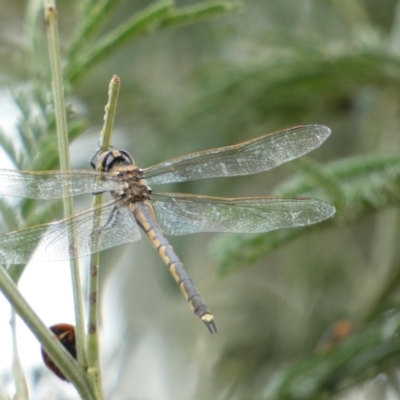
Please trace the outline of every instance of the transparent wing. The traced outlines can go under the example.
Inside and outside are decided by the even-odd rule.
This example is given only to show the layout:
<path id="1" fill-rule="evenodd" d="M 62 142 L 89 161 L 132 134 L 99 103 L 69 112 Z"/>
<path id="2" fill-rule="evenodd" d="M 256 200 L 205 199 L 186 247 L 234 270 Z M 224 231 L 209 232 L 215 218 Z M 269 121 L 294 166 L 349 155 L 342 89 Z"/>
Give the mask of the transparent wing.
<path id="1" fill-rule="evenodd" d="M 85 170 L 57 171 L 34 172 L 28 171 L 20 171 L 0 169 L 0 194 L 37 199 L 51 199 L 64 197 L 64 193 L 63 186 L 65 185 L 68 189 L 68 195 L 73 196 L 86 193 L 96 193 L 113 190 L 117 190 L 121 184 L 121 180 L 114 175 Z"/>
<path id="2" fill-rule="evenodd" d="M 203 232 L 221 232 L 258 233 L 283 228 L 304 226 L 316 223 L 331 217 L 335 212 L 335 208 L 328 203 L 318 199 L 296 197 L 290 198 L 267 197 L 235 198 L 230 199 L 174 193 L 163 193 L 153 195 L 153 204 L 159 226 L 165 233 L 173 235 L 182 235 Z"/>
<path id="3" fill-rule="evenodd" d="M 252 174 L 271 169 L 281 164 L 301 156 L 320 146 L 327 138 L 331 132 L 329 128 L 319 125 L 303 125 L 265 135 L 243 143 L 189 154 L 157 164 L 144 170 L 145 178 L 149 184 L 156 184 L 185 181 L 206 178 L 231 176 Z"/>
<path id="4" fill-rule="evenodd" d="M 29 262 L 65 260 L 76 257 L 86 255 L 125 243 L 137 241 L 141 236 L 139 228 L 128 207 L 117 207 L 114 199 L 97 208 L 90 208 L 71 217 L 54 222 L 8 233 L 0 236 L 0 264 L 16 264 Z M 70 251 L 68 236 L 68 229 L 73 230 L 76 239 L 74 252 Z M 99 228 L 93 232 L 93 221 L 95 217 Z"/>

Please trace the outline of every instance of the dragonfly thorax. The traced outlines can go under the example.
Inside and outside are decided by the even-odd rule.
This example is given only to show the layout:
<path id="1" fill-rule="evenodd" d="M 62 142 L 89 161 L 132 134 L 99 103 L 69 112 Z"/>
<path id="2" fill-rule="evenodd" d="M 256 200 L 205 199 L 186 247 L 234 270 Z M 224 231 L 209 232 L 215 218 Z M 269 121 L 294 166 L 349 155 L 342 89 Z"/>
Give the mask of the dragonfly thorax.
<path id="1" fill-rule="evenodd" d="M 111 192 L 111 195 L 116 199 L 124 199 L 129 203 L 144 202 L 142 201 L 150 200 L 152 191 L 150 187 L 146 183 L 143 179 L 139 181 L 132 181 L 127 184 L 126 187 L 119 189 L 121 190 Z"/>
<path id="2" fill-rule="evenodd" d="M 141 201 L 149 200 L 152 192 L 145 179 L 143 179 L 143 170 L 139 168 L 134 165 L 117 165 L 107 174 L 116 176 L 123 184 L 121 184 L 120 189 L 110 192 L 113 197 L 117 199 L 124 199 L 128 202 L 134 203 Z"/>

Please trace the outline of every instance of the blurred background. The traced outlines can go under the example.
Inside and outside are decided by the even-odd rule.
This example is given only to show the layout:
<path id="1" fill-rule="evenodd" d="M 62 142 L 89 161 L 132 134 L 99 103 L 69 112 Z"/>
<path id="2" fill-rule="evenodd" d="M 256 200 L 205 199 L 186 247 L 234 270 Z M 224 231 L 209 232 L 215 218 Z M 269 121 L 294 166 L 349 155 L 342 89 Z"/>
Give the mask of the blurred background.
<path id="1" fill-rule="evenodd" d="M 169 185 L 161 190 L 221 196 L 304 195 L 327 200 L 337 207 L 335 218 L 315 226 L 249 236 L 206 234 L 169 238 L 217 320 L 218 334 L 211 336 L 189 309 L 157 253 L 146 240 L 107 251 L 101 254 L 102 355 L 105 391 L 108 399 L 400 399 L 399 231 L 400 169 L 400 2 L 395 0 L 255 0 L 242 3 L 224 1 L 176 0 L 169 13 L 162 14 L 123 37 L 120 30 L 132 19 L 168 2 L 147 0 L 102 2 L 86 1 L 59 2 L 58 15 L 66 85 L 73 168 L 87 168 L 99 140 L 110 78 L 118 74 L 121 84 L 112 145 L 128 150 L 141 168 L 190 152 L 237 143 L 270 132 L 309 122 L 331 127 L 332 135 L 317 151 L 270 172 L 246 177 L 208 180 Z M 58 169 L 51 85 L 41 2 L 3 0 L 0 17 L 1 87 L 0 120 L 11 116 L 8 106 L 16 110 L 12 125 L 2 126 L 0 143 L 10 168 L 34 170 Z M 9 201 L 1 199 L 2 232 L 62 217 L 60 202 Z M 31 383 L 31 396 L 35 399 L 74 399 L 77 395 L 38 363 L 25 371 Z M 48 297 L 47 288 L 64 291 L 68 280 L 45 275 L 33 290 Z M 41 265 L 31 265 L 26 269 L 9 267 L 15 281 L 27 274 L 37 275 Z M 56 322 L 64 322 L 73 306 L 61 302 Z M 77 209 L 89 205 L 91 199 L 77 200 Z M 107 9 L 100 19 L 95 6 Z M 88 21 L 98 24 L 90 31 Z"/>

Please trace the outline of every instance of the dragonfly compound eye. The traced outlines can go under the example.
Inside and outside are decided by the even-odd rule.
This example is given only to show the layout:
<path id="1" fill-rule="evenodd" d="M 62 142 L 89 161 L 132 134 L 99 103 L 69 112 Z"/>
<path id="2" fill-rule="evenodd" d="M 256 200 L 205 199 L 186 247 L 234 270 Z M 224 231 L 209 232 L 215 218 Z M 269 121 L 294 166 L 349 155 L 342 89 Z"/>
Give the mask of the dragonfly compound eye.
<path id="1" fill-rule="evenodd" d="M 131 165 L 133 164 L 133 160 L 129 153 L 123 150 L 119 150 L 115 149 L 114 150 L 107 152 L 101 163 L 101 170 L 106 172 L 112 170 L 115 166 Z"/>
<path id="2" fill-rule="evenodd" d="M 93 169 L 108 172 L 117 166 L 129 165 L 133 165 L 133 159 L 128 152 L 123 150 L 114 149 L 101 154 L 97 153 L 92 159 L 90 163 Z"/>
<path id="3" fill-rule="evenodd" d="M 67 351 L 70 353 L 73 358 L 77 359 L 76 352 L 75 327 L 73 325 L 62 323 L 49 327 L 49 328 Z M 51 359 L 43 348 L 41 347 L 42 358 L 46 366 L 56 375 L 61 379 L 65 381 L 70 382 L 63 374 Z"/>

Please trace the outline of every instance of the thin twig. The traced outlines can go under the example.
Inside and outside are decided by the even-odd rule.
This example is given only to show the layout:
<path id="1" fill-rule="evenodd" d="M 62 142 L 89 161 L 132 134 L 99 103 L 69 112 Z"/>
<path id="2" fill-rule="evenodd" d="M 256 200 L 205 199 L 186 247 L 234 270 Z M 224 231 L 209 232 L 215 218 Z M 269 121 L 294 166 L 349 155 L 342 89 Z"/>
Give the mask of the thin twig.
<path id="1" fill-rule="evenodd" d="M 101 375 L 99 357 L 98 319 L 99 301 L 99 297 L 98 293 L 99 287 L 99 252 L 95 252 L 91 257 L 90 264 L 89 289 L 89 302 L 88 321 L 87 344 L 86 343 L 88 366 L 88 376 L 91 381 L 93 389 L 96 393 L 98 398 L 101 398 Z M 120 84 L 120 80 L 118 76 L 114 75 L 109 85 L 108 100 L 105 110 L 104 125 L 101 133 L 100 146 L 100 153 L 108 151 L 110 144 Z M 102 194 L 94 195 L 92 206 L 99 207 L 102 202 Z M 93 233 L 101 228 L 99 219 L 95 214 L 93 222 Z M 95 234 L 93 240 L 96 240 Z"/>
<path id="2" fill-rule="evenodd" d="M 64 93 L 58 31 L 57 14 L 54 0 L 45 0 L 45 17 L 47 28 L 49 51 L 52 74 L 52 83 L 56 117 L 60 165 L 61 170 L 70 170 L 68 133 L 64 99 Z M 80 278 L 78 256 L 75 252 L 74 237 L 74 233 L 71 228 L 68 233 L 72 259 L 71 264 L 71 271 L 75 310 L 76 324 L 77 356 L 80 366 L 86 366 L 86 360 L 84 348 L 84 310 L 83 293 Z M 72 198 L 68 194 L 68 185 L 64 186 L 65 195 L 63 201 L 65 217 L 67 217 L 74 214 Z"/>

